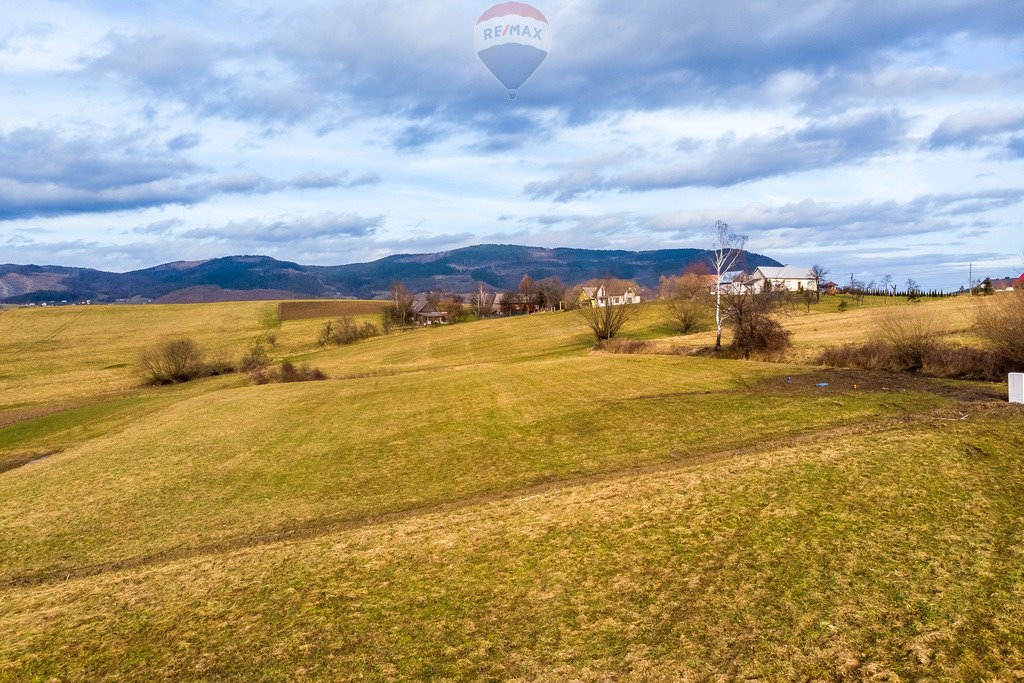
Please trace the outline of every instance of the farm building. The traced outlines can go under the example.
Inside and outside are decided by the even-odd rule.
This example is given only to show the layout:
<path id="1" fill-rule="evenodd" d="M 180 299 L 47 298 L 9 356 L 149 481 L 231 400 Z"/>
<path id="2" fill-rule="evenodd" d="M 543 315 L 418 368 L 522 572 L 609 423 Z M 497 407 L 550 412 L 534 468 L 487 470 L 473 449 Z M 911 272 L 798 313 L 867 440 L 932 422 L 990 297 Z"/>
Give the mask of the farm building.
<path id="1" fill-rule="evenodd" d="M 817 282 L 811 272 L 811 268 L 786 266 L 787 267 L 759 267 L 750 275 L 746 285 L 752 292 L 759 293 L 767 289 L 781 290 L 795 292 L 809 290 L 813 291 L 817 290 Z"/>
<path id="2" fill-rule="evenodd" d="M 429 300 L 421 299 L 413 301 L 412 308 L 413 319 L 416 324 L 421 325 L 428 326 L 440 324 L 444 324 L 448 322 L 448 313 L 443 311 L 439 311 Z"/>

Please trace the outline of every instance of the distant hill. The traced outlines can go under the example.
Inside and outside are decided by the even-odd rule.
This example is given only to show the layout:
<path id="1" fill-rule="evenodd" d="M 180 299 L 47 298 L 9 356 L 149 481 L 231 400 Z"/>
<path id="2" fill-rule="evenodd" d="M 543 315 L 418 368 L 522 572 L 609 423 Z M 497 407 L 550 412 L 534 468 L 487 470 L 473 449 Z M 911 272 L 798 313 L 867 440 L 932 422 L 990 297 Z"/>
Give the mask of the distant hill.
<path id="1" fill-rule="evenodd" d="M 275 298 L 376 298 L 384 296 L 393 281 L 401 281 L 412 291 L 444 290 L 469 293 L 482 283 L 496 289 L 514 288 L 525 273 L 536 279 L 556 276 L 568 284 L 601 277 L 633 279 L 645 286 L 655 287 L 661 275 L 678 273 L 695 264 L 708 262 L 708 252 L 694 248 L 635 252 L 560 248 L 552 249 L 507 245 L 480 245 L 440 253 L 395 255 L 369 263 L 334 266 L 305 266 L 264 256 L 232 256 L 203 261 L 174 262 L 138 271 L 114 273 L 82 268 L 26 265 L 0 265 L 0 302 L 12 304 L 53 301 L 109 301 L 146 299 L 167 302 L 224 301 Z M 746 253 L 742 267 L 777 266 L 781 263 L 760 254 Z"/>

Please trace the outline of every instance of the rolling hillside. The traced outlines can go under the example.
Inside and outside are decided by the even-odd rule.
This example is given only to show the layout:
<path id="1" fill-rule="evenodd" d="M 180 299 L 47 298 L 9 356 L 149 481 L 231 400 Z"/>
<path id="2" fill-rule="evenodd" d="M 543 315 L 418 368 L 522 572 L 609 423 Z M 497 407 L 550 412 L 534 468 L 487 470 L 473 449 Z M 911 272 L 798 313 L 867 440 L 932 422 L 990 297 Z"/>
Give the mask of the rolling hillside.
<path id="1" fill-rule="evenodd" d="M 667 250 L 639 252 L 568 249 L 547 249 L 501 245 L 481 245 L 442 253 L 392 256 L 370 263 L 339 266 L 305 266 L 261 256 L 235 256 L 195 262 L 176 262 L 122 274 L 66 267 L 0 265 L 0 304 L 71 300 L 115 301 L 137 298 L 178 303 L 318 297 L 327 298 L 375 298 L 386 292 L 393 281 L 401 281 L 414 291 L 443 290 L 469 293 L 480 283 L 499 289 L 514 288 L 525 273 L 537 279 L 554 276 L 569 284 L 597 277 L 630 278 L 653 288 L 661 275 L 678 273 L 693 264 L 707 261 L 707 252 L 700 250 Z M 744 257 L 749 268 L 780 263 L 752 252 Z"/>
<path id="2" fill-rule="evenodd" d="M 278 322 L 269 303 L 0 310 L 0 662 L 0 680 L 359 680 L 490 679 L 542 680 L 917 680 L 1011 680 L 1024 666 L 1024 410 L 1006 404 L 1002 386 L 824 369 L 804 364 L 808 353 L 836 339 L 865 337 L 888 301 L 839 315 L 833 301 L 785 317 L 798 345 L 787 363 L 742 362 L 689 356 L 599 353 L 576 313 L 551 313 L 395 334 L 332 350 L 315 347 L 318 320 Z M 239 374 L 161 388 L 141 388 L 132 367 L 139 349 L 172 336 L 192 336 L 215 356 L 233 357 L 272 333 L 275 358 L 309 362 L 330 374 L 327 382 L 256 386 Z M 649 304 L 623 334 L 679 347 L 701 344 L 708 334 L 673 338 L 661 304 Z M 962 337 L 974 304 L 964 299 L 920 303 L 949 336 Z"/>

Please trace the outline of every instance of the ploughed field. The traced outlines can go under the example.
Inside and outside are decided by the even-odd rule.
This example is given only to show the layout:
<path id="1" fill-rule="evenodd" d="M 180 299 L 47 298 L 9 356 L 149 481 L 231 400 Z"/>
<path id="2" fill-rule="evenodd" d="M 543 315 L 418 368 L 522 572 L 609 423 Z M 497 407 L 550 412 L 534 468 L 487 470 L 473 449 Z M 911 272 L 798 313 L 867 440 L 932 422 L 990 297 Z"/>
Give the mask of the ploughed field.
<path id="1" fill-rule="evenodd" d="M 574 313 L 554 313 L 405 332 L 328 350 L 314 345 L 322 318 L 280 322 L 275 303 L 0 310 L 0 680 L 520 679 L 525 680 L 945 679 L 1012 680 L 1024 674 L 1024 412 L 1006 403 L 1003 386 L 821 368 L 805 364 L 826 344 L 869 338 L 873 317 L 894 303 L 870 301 L 841 315 L 831 302 L 785 317 L 796 345 L 788 363 L 743 362 L 679 354 L 710 342 L 708 333 L 673 339 L 662 305 L 647 305 L 623 336 L 659 340 L 677 353 L 616 355 L 593 351 L 590 333 Z M 141 349 L 173 336 L 191 336 L 213 355 L 237 359 L 255 340 L 273 338 L 272 355 L 324 369 L 329 381 L 256 386 L 244 375 L 226 375 L 163 388 L 143 388 L 133 366 Z M 918 305 L 940 317 L 950 338 L 970 341 L 970 302 L 936 301 Z"/>

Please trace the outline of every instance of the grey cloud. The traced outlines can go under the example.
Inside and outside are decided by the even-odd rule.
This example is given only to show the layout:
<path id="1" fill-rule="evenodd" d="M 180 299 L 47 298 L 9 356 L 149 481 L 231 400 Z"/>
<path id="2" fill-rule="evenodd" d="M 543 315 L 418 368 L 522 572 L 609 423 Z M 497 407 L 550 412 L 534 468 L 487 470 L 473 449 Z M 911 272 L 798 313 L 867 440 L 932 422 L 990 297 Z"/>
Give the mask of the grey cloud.
<path id="1" fill-rule="evenodd" d="M 559 202 L 566 202 L 584 194 L 601 191 L 638 192 L 685 187 L 726 187 L 770 177 L 858 162 L 902 145 L 908 129 L 908 119 L 897 111 L 864 113 L 808 124 L 802 128 L 752 136 L 741 140 L 726 136 L 697 153 L 687 151 L 685 157 L 696 157 L 681 164 L 663 166 L 655 170 L 632 170 L 615 177 L 604 176 L 594 170 L 577 170 L 550 181 L 531 182 L 523 191 L 534 199 L 551 198 Z M 692 150 L 693 140 L 682 140 L 684 150 Z"/>
<path id="2" fill-rule="evenodd" d="M 64 136 L 58 131 L 39 128 L 20 128 L 0 137 L 0 179 L 27 184 L 45 183 L 88 191 L 99 191 L 170 180 L 199 171 L 200 167 L 147 142 L 139 132 L 108 136 L 98 134 L 87 137 Z"/>
<path id="3" fill-rule="evenodd" d="M 805 96 L 822 102 L 842 99 L 843 90 L 908 91 L 912 86 L 902 82 L 858 83 L 836 81 L 834 74 L 860 73 L 864 79 L 891 65 L 900 50 L 938 50 L 949 37 L 1017 36 L 1024 27 L 1020 12 L 1004 0 L 909 0 L 887 4 L 864 0 L 842 3 L 785 0 L 769 3 L 736 2 L 713 4 L 691 0 L 647 0 L 627 12 L 614 0 L 598 0 L 550 10 L 558 35 L 557 48 L 525 90 L 514 115 L 494 117 L 496 109 L 504 105 L 501 89 L 473 55 L 468 35 L 479 11 L 455 2 L 414 5 L 393 2 L 303 5 L 267 24 L 245 44 L 221 44 L 182 34 L 158 33 L 110 36 L 108 53 L 85 64 L 87 74 L 108 74 L 187 104 L 198 112 L 272 124 L 312 121 L 318 131 L 338 127 L 338 111 L 393 116 L 406 124 L 392 142 L 397 149 L 416 150 L 466 130 L 480 137 L 469 149 L 484 152 L 521 148 L 534 139 L 516 120 L 532 113 L 557 110 L 560 122 L 573 125 L 622 109 L 654 110 L 674 106 L 725 104 L 769 87 L 781 73 L 799 73 L 823 85 Z M 949 75 L 938 71 L 914 75 L 918 83 L 951 83 Z"/>
<path id="4" fill-rule="evenodd" d="M 1024 159 L 1024 137 L 1015 137 L 1008 142 L 1007 149 L 1012 156 L 1019 159 Z"/>
<path id="5" fill-rule="evenodd" d="M 933 132 L 928 142 L 928 146 L 933 149 L 952 147 L 970 148 L 989 143 L 1002 134 L 1015 133 L 1024 130 L 1024 109 L 981 108 L 955 114 L 948 117 Z"/>
<path id="6" fill-rule="evenodd" d="M 256 174 L 251 174 L 221 177 L 210 183 L 198 187 L 208 187 L 215 193 L 242 194 L 266 194 L 293 189 L 300 190 L 307 190 L 341 188 L 350 188 L 380 184 L 382 180 L 378 174 L 368 173 L 352 178 L 348 171 L 329 175 L 317 173 L 306 173 L 290 180 L 280 181 Z"/>
<path id="7" fill-rule="evenodd" d="M 183 220 L 175 218 L 162 221 L 155 222 L 145 225 L 135 227 L 132 232 L 136 234 L 151 235 L 169 235 L 177 228 L 182 227 L 186 224 Z"/>
<path id="8" fill-rule="evenodd" d="M 978 214 L 1024 203 L 1024 189 L 1012 188 L 956 194 L 936 194 L 924 195 L 904 203 L 893 201 L 841 204 L 817 202 L 809 199 L 776 207 L 756 206 L 725 213 L 722 217 L 739 230 L 754 233 L 778 231 L 793 244 L 810 244 L 869 243 L 880 238 L 936 233 L 973 225 Z M 714 220 L 711 216 L 684 212 L 646 217 L 643 222 L 647 229 L 686 234 L 700 231 Z"/>
<path id="9" fill-rule="evenodd" d="M 707 228 L 718 219 L 724 219 L 738 231 L 782 248 L 810 245 L 828 246 L 857 244 L 871 245 L 882 238 L 925 235 L 955 230 L 971 230 L 983 222 L 981 217 L 984 213 L 1024 203 L 1024 189 L 1012 188 L 956 194 L 929 194 L 907 201 L 862 202 L 846 204 L 818 202 L 810 199 L 778 206 L 757 205 L 725 211 L 685 211 L 644 215 L 631 213 L 587 214 L 548 214 L 521 218 L 520 223 L 538 227 L 546 234 L 558 228 L 611 240 L 622 239 L 629 235 L 659 236 L 656 241 L 667 239 L 699 242 L 705 239 Z"/>
<path id="10" fill-rule="evenodd" d="M 866 69 L 878 61 L 883 50 L 937 46 L 948 36 L 1014 36 L 1024 25 L 1021 15 L 1002 0 L 914 0 L 885 4 L 874 2 L 818 3 L 790 0 L 768 3 L 739 2 L 711 4 L 689 0 L 649 0 L 625 12 L 614 0 L 596 0 L 564 11 L 552 10 L 551 19 L 557 25 L 558 46 L 541 73 L 530 82 L 519 107 L 555 107 L 570 112 L 570 120 L 584 120 L 597 111 L 630 108 L 648 109 L 719 99 L 732 89 L 760 86 L 780 72 L 792 70 L 828 76 L 837 66 Z M 424 6 L 379 3 L 357 6 L 318 6 L 298 13 L 269 40 L 270 48 L 321 89 L 344 90 L 356 105 L 375 112 L 415 111 L 414 118 L 444 120 L 452 115 L 492 110 L 501 89 L 473 58 L 464 34 L 450 30 L 453 21 L 470 28 L 477 13 L 454 3 Z"/>
<path id="11" fill-rule="evenodd" d="M 326 99 L 285 73 L 270 73 L 264 66 L 269 56 L 258 43 L 242 46 L 202 39 L 195 36 L 165 32 L 127 35 L 113 34 L 108 38 L 109 48 L 106 54 L 83 62 L 83 72 L 88 76 L 110 76 L 158 95 L 178 99 L 202 114 L 269 123 L 274 122 L 293 123 L 307 119 L 323 105 Z M 240 73 L 236 67 L 223 68 L 235 59 L 245 64 Z"/>
<path id="12" fill-rule="evenodd" d="M 282 218 L 269 222 L 254 219 L 241 222 L 233 222 L 221 227 L 209 227 L 191 230 L 181 234 L 185 238 L 248 243 L 277 243 L 316 239 L 338 239 L 367 237 L 373 235 L 383 224 L 384 216 L 367 217 L 356 214 L 347 213 L 343 214 L 326 213 L 314 216 L 295 218 Z"/>
<path id="13" fill-rule="evenodd" d="M 174 151 L 182 151 L 192 149 L 198 146 L 202 141 L 202 136 L 198 133 L 180 134 L 167 142 L 167 149 Z"/>
<path id="14" fill-rule="evenodd" d="M 58 131 L 36 128 L 21 128 L 0 136 L 0 220 L 131 210 L 172 204 L 193 205 L 221 194 L 266 194 L 293 189 L 351 188 L 382 182 L 377 174 L 366 173 L 353 178 L 348 171 L 330 175 L 308 173 L 290 180 L 281 181 L 254 174 L 201 179 L 207 170 L 169 151 L 166 145 L 151 143 L 139 132 L 105 136 L 99 132 L 89 137 L 65 136 Z"/>

